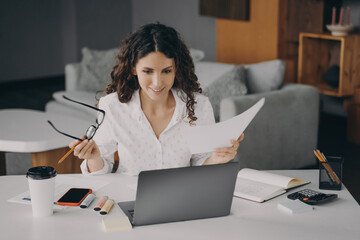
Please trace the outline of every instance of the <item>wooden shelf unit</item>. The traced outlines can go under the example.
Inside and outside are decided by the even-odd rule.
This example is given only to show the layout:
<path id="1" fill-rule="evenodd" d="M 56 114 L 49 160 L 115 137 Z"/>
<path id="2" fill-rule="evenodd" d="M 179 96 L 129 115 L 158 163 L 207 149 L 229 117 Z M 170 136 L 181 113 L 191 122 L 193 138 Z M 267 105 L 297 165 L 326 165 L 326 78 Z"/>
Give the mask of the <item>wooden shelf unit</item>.
<path id="1" fill-rule="evenodd" d="M 356 34 L 341 37 L 328 34 L 300 33 L 299 42 L 298 78 L 298 83 L 312 85 L 318 88 L 320 93 L 337 97 L 346 97 L 353 96 L 356 87 L 360 87 L 360 35 Z M 339 84 L 338 88 L 331 88 L 323 79 L 323 74 L 333 65 L 338 65 L 340 70 L 339 77 Z"/>
<path id="2" fill-rule="evenodd" d="M 285 82 L 297 82 L 297 77 L 299 34 L 301 32 L 323 32 L 323 16 L 325 0 L 250 0 L 250 6 L 249 21 L 238 21 L 218 18 L 216 21 L 217 43 L 217 62 L 237 64 L 248 64 L 277 59 L 281 59 L 286 61 L 286 69 L 284 79 Z"/>

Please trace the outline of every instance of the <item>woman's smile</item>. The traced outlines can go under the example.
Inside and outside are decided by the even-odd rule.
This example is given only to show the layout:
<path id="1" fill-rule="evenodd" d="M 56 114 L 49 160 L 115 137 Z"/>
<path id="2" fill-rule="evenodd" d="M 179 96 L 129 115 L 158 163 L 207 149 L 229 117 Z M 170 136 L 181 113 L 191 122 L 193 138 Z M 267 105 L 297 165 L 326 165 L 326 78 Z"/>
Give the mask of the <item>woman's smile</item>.
<path id="1" fill-rule="evenodd" d="M 166 89 L 165 88 L 165 87 L 159 89 L 153 88 L 150 87 L 151 90 L 155 92 L 154 93 L 158 95 L 159 94 L 161 94 L 162 90 Z"/>

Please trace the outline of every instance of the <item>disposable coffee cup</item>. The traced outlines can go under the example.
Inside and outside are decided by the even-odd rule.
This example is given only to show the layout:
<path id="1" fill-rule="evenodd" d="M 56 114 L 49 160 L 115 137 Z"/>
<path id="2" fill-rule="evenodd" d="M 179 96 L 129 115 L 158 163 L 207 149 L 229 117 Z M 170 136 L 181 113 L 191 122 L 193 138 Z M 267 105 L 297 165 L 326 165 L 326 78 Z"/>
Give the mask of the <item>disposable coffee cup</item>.
<path id="1" fill-rule="evenodd" d="M 34 167 L 29 169 L 26 176 L 28 180 L 30 193 L 31 202 L 33 215 L 35 217 L 45 217 L 53 215 L 54 198 L 55 180 L 56 172 L 53 167 L 45 166 L 40 166 L 38 167 Z"/>

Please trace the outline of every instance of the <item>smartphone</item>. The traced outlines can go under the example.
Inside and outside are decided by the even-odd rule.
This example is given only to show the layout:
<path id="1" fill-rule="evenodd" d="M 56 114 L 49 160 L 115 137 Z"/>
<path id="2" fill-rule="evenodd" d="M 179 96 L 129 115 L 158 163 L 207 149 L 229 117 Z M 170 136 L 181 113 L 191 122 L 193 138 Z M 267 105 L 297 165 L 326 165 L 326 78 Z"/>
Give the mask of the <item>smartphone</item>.
<path id="1" fill-rule="evenodd" d="M 91 193 L 92 193 L 92 189 L 82 188 L 72 188 L 68 190 L 57 202 L 58 205 L 75 206 L 79 206 L 84 199 Z"/>

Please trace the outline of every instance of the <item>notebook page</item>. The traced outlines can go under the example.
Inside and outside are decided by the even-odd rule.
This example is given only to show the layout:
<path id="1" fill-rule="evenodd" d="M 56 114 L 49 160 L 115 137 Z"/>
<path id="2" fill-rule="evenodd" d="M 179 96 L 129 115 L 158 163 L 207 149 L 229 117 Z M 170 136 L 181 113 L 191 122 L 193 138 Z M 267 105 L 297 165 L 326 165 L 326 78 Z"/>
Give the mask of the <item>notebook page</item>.
<path id="1" fill-rule="evenodd" d="M 281 187 L 268 184 L 241 178 L 238 178 L 236 184 L 235 188 L 234 193 L 235 196 L 251 200 L 258 202 L 262 202 L 273 197 L 285 192 L 285 190 Z"/>
<path id="2" fill-rule="evenodd" d="M 279 186 L 285 189 L 287 188 L 289 183 L 293 178 L 289 177 L 262 171 L 246 168 L 245 168 L 238 172 L 238 178 L 243 178 L 249 180 L 257 181 L 260 182 L 274 185 Z"/>

